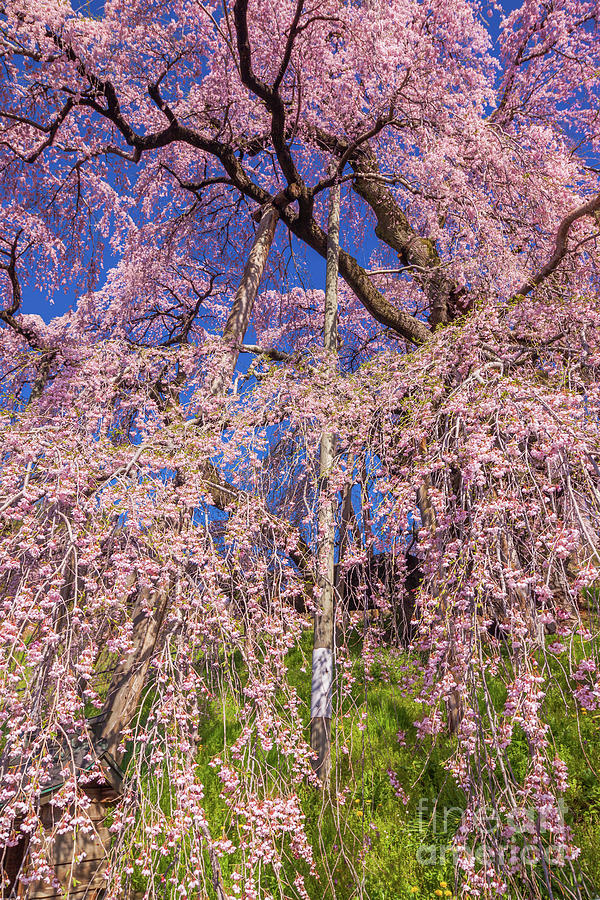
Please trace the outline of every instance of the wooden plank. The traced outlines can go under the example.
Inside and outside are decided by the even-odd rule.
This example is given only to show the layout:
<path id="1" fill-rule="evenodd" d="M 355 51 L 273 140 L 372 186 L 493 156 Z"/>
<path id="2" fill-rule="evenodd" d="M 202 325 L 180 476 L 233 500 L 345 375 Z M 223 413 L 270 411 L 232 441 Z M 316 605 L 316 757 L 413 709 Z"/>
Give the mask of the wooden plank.
<path id="1" fill-rule="evenodd" d="M 51 862 L 56 876 L 63 889 L 62 893 L 57 891 L 49 885 L 42 882 L 33 883 L 26 895 L 31 900 L 63 900 L 68 890 L 68 898 L 85 897 L 92 899 L 95 892 L 105 885 L 104 876 L 111 836 L 107 826 L 102 824 L 113 802 L 107 803 L 98 798 L 90 804 L 87 810 L 83 811 L 91 827 L 91 831 L 83 831 L 81 827 L 74 831 L 53 835 L 54 830 L 60 818 L 61 811 L 49 805 L 43 810 L 43 818 L 46 856 Z M 76 860 L 83 853 L 87 854 L 78 863 Z"/>

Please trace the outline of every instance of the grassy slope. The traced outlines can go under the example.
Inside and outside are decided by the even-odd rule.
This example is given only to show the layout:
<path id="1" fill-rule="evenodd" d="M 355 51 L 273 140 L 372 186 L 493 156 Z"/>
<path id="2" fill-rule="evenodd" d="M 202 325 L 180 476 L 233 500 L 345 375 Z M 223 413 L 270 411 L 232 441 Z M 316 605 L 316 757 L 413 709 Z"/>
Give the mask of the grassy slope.
<path id="1" fill-rule="evenodd" d="M 338 788 L 347 791 L 343 805 L 324 800 L 308 785 L 301 795 L 309 839 L 315 853 L 320 879 L 306 878 L 310 898 L 336 898 L 342 900 L 362 896 L 377 900 L 456 897 L 452 859 L 447 847 L 458 824 L 464 799 L 442 765 L 452 750 L 452 738 L 444 737 L 434 746 L 418 742 L 412 722 L 420 715 L 420 707 L 403 697 L 398 687 L 403 660 L 390 657 L 389 664 L 368 684 L 368 713 L 365 730 L 359 730 L 360 703 L 364 701 L 364 683 L 358 677 L 354 710 L 338 724 L 338 735 L 352 748 L 349 754 L 337 754 L 334 765 Z M 560 690 L 550 691 L 543 708 L 560 755 L 568 763 L 570 788 L 567 797 L 567 820 L 573 829 L 576 843 L 581 849 L 578 880 L 584 897 L 594 897 L 600 882 L 600 779 L 600 743 L 597 738 L 600 713 L 577 716 L 573 708 L 566 709 Z M 220 785 L 207 760 L 223 750 L 222 706 L 205 720 L 202 729 L 202 749 L 199 776 L 205 783 L 208 820 L 227 829 L 225 808 L 218 798 Z M 308 707 L 309 677 L 301 670 L 304 656 L 298 649 L 289 656 L 290 677 Z M 508 752 L 514 771 L 524 770 L 528 751 L 524 738 L 517 731 Z M 393 770 L 411 800 L 405 805 L 395 794 L 387 770 Z M 238 866 L 235 854 L 222 860 L 225 880 Z M 234 707 L 227 714 L 228 741 L 237 736 Z M 361 675 L 360 645 L 355 646 L 355 672 Z M 406 732 L 404 746 L 397 741 L 398 731 Z M 503 698 L 502 688 L 495 687 L 499 704 Z M 276 888 L 267 874 L 264 885 Z M 438 800 L 435 820 L 430 816 Z M 288 858 L 286 865 L 293 867 L 297 864 Z"/>

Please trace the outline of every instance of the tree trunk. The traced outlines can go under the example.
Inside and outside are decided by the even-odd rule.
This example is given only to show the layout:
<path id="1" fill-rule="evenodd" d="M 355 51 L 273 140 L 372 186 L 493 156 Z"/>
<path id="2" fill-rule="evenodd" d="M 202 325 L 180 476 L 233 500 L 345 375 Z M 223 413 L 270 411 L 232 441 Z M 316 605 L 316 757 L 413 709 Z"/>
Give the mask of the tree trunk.
<path id="1" fill-rule="evenodd" d="M 331 762 L 330 758 L 335 618 L 334 614 L 335 544 L 335 500 L 327 496 L 329 475 L 334 461 L 335 451 L 335 438 L 332 433 L 324 432 L 321 438 L 319 476 L 320 497 L 318 520 L 318 600 L 315 612 L 311 694 L 311 747 L 314 752 L 313 766 L 323 786 L 328 782 Z M 335 182 L 330 191 L 325 303 L 324 340 L 325 351 L 337 354 L 337 315 L 338 303 L 337 292 L 339 249 L 340 185 Z"/>
<path id="2" fill-rule="evenodd" d="M 150 600 L 147 590 L 140 591 L 133 614 L 133 648 L 129 655 L 120 662 L 113 676 L 103 710 L 98 736 L 104 743 L 105 751 L 118 766 L 123 755 L 119 748 L 122 740 L 121 734 L 133 718 L 140 702 L 153 655 L 169 601 L 169 590 L 163 588 L 155 593 Z M 149 605 L 152 613 L 146 612 Z"/>
<path id="3" fill-rule="evenodd" d="M 232 307 L 223 332 L 224 349 L 211 388 L 211 394 L 216 395 L 222 394 L 230 381 L 238 359 L 242 342 L 250 321 L 251 314 L 270 249 L 279 217 L 279 211 L 269 203 L 262 211 L 258 229 L 245 265 L 241 281 L 233 300 Z"/>
<path id="4" fill-rule="evenodd" d="M 418 488 L 417 499 L 422 523 L 433 536 L 436 528 L 436 515 L 429 496 L 429 485 L 427 481 Z M 445 623 L 449 633 L 448 637 L 450 646 L 448 660 L 448 665 L 451 670 L 455 663 L 454 641 L 452 621 L 449 615 L 447 599 L 443 585 L 434 586 L 433 595 L 439 597 L 439 606 L 440 616 Z M 446 702 L 447 707 L 448 727 L 451 734 L 455 734 L 458 730 L 462 716 L 460 692 L 456 689 L 449 694 Z M 443 573 L 440 569 L 438 576 L 441 583 Z"/>

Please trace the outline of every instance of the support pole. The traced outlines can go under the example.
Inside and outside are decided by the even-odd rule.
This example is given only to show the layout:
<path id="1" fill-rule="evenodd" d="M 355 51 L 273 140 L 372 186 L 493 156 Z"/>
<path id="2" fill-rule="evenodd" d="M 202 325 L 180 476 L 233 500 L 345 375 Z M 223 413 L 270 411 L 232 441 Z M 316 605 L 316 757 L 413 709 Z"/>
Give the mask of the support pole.
<path id="1" fill-rule="evenodd" d="M 335 569 L 335 499 L 328 497 L 328 483 L 335 456 L 335 436 L 326 430 L 322 435 L 320 447 L 318 532 L 318 597 L 314 623 L 311 696 L 311 747 L 314 752 L 313 767 L 323 786 L 328 782 L 331 765 L 331 730 L 334 657 L 335 601 L 334 591 Z M 324 346 L 327 353 L 337 354 L 338 286 L 340 205 L 340 188 L 337 180 L 330 190 L 330 201 L 328 229 L 324 332 Z"/>
<path id="2" fill-rule="evenodd" d="M 211 393 L 216 396 L 224 392 L 233 375 L 245 334 L 249 324 L 254 304 L 279 217 L 279 211 L 271 204 L 267 204 L 263 209 L 255 237 L 245 265 L 241 281 L 234 297 L 231 309 L 223 333 L 224 350 L 211 385 Z"/>
<path id="3" fill-rule="evenodd" d="M 211 385 L 211 395 L 216 396 L 224 393 L 232 378 L 251 317 L 255 300 L 274 237 L 276 226 L 282 210 L 300 196 L 300 187 L 293 182 L 282 190 L 270 201 L 253 214 L 253 219 L 259 223 L 244 269 L 240 283 L 233 300 L 232 305 L 222 336 L 224 349 Z"/>

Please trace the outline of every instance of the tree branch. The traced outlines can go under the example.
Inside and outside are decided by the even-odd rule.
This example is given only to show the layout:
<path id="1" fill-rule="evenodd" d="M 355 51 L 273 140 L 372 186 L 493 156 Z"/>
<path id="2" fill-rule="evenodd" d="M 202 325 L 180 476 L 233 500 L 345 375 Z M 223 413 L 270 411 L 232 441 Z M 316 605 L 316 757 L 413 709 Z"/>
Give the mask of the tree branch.
<path id="1" fill-rule="evenodd" d="M 256 345 L 244 344 L 240 344 L 239 349 L 241 353 L 250 353 L 266 357 L 274 361 L 281 362 L 289 362 L 295 359 L 294 355 L 279 350 L 275 348 L 264 348 Z"/>
<path id="2" fill-rule="evenodd" d="M 600 211 L 600 192 L 596 197 L 581 205 L 569 213 L 561 222 L 557 232 L 554 251 L 551 257 L 547 262 L 537 273 L 530 277 L 512 297 L 512 301 L 525 297 L 552 274 L 567 254 L 568 250 L 568 237 L 571 227 L 577 220 Z"/>
<path id="3" fill-rule="evenodd" d="M 451 321 L 458 313 L 457 303 L 464 291 L 456 286 L 442 271 L 442 263 L 433 240 L 419 235 L 396 200 L 379 170 L 379 165 L 373 149 L 366 142 L 369 137 L 379 132 L 388 122 L 388 117 L 381 117 L 371 131 L 364 134 L 359 142 L 349 143 L 320 129 L 315 131 L 315 137 L 319 146 L 338 157 L 340 161 L 348 162 L 355 173 L 353 188 L 372 209 L 377 219 L 375 235 L 396 251 L 402 264 L 416 272 L 415 280 L 419 283 L 430 302 L 429 324 L 433 327 Z"/>
<path id="4" fill-rule="evenodd" d="M 0 311 L 0 320 L 23 338 L 32 349 L 41 353 L 36 377 L 33 384 L 29 402 L 38 400 L 49 378 L 51 365 L 58 353 L 57 349 L 44 345 L 35 331 L 19 322 L 15 317 L 21 306 L 22 298 L 22 292 L 16 268 L 17 260 L 19 256 L 17 252 L 19 239 L 23 230 L 19 230 L 14 239 L 9 245 L 8 262 L 0 265 L 0 270 L 5 270 L 11 283 L 12 295 L 12 301 L 8 308 Z"/>
<path id="5" fill-rule="evenodd" d="M 271 135 L 276 154 L 284 176 L 289 184 L 295 183 L 301 185 L 302 181 L 297 170 L 285 138 L 286 126 L 285 108 L 279 92 L 279 87 L 289 61 L 296 31 L 293 23 L 279 73 L 272 88 L 254 74 L 252 66 L 252 58 L 247 21 L 248 0 L 236 0 L 234 7 L 234 17 L 242 83 L 265 103 L 271 114 Z M 294 20 L 296 27 L 302 10 L 303 3 L 299 1 Z"/>
<path id="6" fill-rule="evenodd" d="M 114 85 L 109 80 L 102 80 L 88 71 L 71 46 L 66 44 L 59 35 L 49 34 L 57 46 L 75 66 L 80 75 L 88 81 L 91 91 L 80 98 L 77 104 L 90 108 L 113 124 L 133 151 L 130 155 L 116 147 L 110 150 L 135 162 L 139 161 L 143 153 L 164 147 L 179 141 L 201 150 L 217 158 L 237 190 L 261 206 L 274 202 L 274 198 L 248 176 L 233 148 L 213 138 L 208 138 L 174 120 L 164 129 L 144 135 L 137 133 L 123 115 Z M 300 215 L 288 208 L 279 211 L 282 219 L 292 233 L 326 258 L 326 236 L 312 216 L 312 198 L 297 172 L 285 140 L 285 110 L 279 93 L 257 78 L 253 71 L 247 23 L 247 0 L 236 0 L 234 10 L 238 47 L 242 68 L 242 79 L 248 88 L 264 100 L 272 114 L 272 138 L 282 170 L 289 183 L 287 191 L 293 191 L 299 203 Z M 386 327 L 390 328 L 411 342 L 419 344 L 429 340 L 430 331 L 423 323 L 405 311 L 395 307 L 374 287 L 365 271 L 347 251 L 340 249 L 340 274 L 370 314 Z M 180 182 L 181 186 L 193 190 L 196 186 Z"/>

